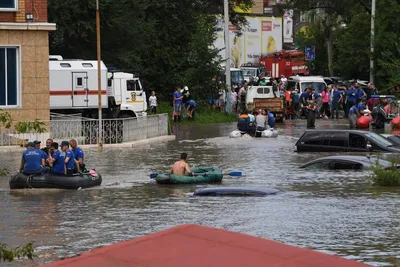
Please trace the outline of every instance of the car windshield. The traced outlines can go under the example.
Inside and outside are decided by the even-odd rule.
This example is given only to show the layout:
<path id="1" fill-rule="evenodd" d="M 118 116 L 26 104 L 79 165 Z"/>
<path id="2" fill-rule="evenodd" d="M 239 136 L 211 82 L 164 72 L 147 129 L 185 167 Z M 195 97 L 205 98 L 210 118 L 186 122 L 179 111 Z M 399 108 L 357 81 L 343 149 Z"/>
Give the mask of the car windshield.
<path id="1" fill-rule="evenodd" d="M 302 92 L 304 92 L 310 84 L 311 86 L 312 84 L 312 88 L 315 89 L 316 93 L 322 93 L 322 91 L 326 88 L 326 84 L 322 82 L 302 82 L 301 85 Z"/>
<path id="2" fill-rule="evenodd" d="M 253 77 L 257 76 L 257 70 L 255 69 L 242 69 L 243 76 L 248 77 Z"/>
<path id="3" fill-rule="evenodd" d="M 381 146 L 386 147 L 393 146 L 393 143 L 389 141 L 384 137 L 378 134 L 374 133 L 366 133 L 366 136 L 372 141 L 376 143 Z"/>
<path id="4" fill-rule="evenodd" d="M 244 80 L 243 77 L 242 71 L 238 70 L 231 70 L 231 77 L 232 85 L 234 84 L 239 85 Z"/>

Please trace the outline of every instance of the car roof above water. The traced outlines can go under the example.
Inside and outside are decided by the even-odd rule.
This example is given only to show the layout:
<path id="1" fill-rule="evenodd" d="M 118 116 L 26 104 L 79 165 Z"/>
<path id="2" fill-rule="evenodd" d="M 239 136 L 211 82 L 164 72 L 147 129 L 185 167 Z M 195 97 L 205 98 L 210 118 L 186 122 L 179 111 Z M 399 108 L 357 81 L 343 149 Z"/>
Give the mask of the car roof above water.
<path id="1" fill-rule="evenodd" d="M 224 194 L 224 195 L 232 193 L 232 194 L 237 193 L 251 193 L 260 195 L 264 195 L 275 194 L 282 191 L 276 189 L 268 188 L 256 187 L 242 186 L 238 186 L 236 187 L 210 187 L 197 189 L 194 194 L 195 196 L 198 195 L 206 195 L 212 193 L 220 194 Z"/>
<path id="2" fill-rule="evenodd" d="M 365 134 L 376 134 L 376 133 L 368 131 L 358 130 L 340 129 L 320 129 L 322 130 L 317 129 L 313 129 L 311 130 L 307 130 L 303 133 L 312 132 L 346 132 L 350 133 Z"/>

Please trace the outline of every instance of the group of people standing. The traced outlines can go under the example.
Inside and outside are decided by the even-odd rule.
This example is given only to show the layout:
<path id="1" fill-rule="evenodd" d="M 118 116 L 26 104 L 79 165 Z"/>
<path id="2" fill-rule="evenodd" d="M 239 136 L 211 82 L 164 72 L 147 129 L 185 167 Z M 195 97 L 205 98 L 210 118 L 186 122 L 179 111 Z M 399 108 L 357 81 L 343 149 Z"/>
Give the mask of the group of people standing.
<path id="1" fill-rule="evenodd" d="M 298 91 L 293 88 L 289 88 L 285 93 L 286 107 L 286 117 L 289 119 L 294 119 L 298 116 L 305 116 L 307 119 L 307 127 L 311 128 L 315 127 L 315 119 L 316 117 L 328 119 L 339 119 L 339 110 L 342 108 L 344 112 L 344 117 L 349 119 L 350 129 L 355 127 L 357 118 L 365 113 L 367 108 L 367 101 L 371 95 L 375 95 L 379 92 L 373 84 L 368 84 L 369 91 L 369 97 L 360 85 L 355 82 L 352 82 L 349 87 L 335 85 L 331 85 L 324 89 L 321 94 L 314 89 L 311 83 L 299 97 Z M 374 103 L 372 98 L 368 105 L 372 111 Z"/>
<path id="2" fill-rule="evenodd" d="M 183 109 L 185 110 L 187 118 L 190 120 L 190 119 L 194 120 L 194 112 L 196 108 L 196 103 L 192 98 L 191 100 L 189 90 L 187 86 L 185 86 L 183 90 L 179 87 L 175 87 L 175 91 L 173 94 L 173 107 L 172 120 L 175 122 L 180 122 L 182 117 L 181 114 Z"/>
<path id="3" fill-rule="evenodd" d="M 50 172 L 55 174 L 64 175 L 80 172 L 85 170 L 84 158 L 84 154 L 82 150 L 78 145 L 76 140 L 72 139 L 69 141 L 62 141 L 59 149 L 59 144 L 51 139 L 46 140 L 46 147 L 40 149 L 41 142 L 36 140 L 27 144 L 26 147 L 27 149 L 23 152 L 20 167 L 20 171 L 27 175 L 41 174 Z"/>

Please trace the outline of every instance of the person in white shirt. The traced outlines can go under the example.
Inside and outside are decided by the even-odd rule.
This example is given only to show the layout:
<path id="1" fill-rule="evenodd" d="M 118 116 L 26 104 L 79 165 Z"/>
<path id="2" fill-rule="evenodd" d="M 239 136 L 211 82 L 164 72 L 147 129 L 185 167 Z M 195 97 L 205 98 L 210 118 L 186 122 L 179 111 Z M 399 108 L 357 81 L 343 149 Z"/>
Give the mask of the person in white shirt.
<path id="1" fill-rule="evenodd" d="M 219 92 L 219 107 L 221 112 L 225 112 L 225 100 L 226 96 L 225 89 L 220 89 Z"/>
<path id="2" fill-rule="evenodd" d="M 236 113 L 237 103 L 237 96 L 238 96 L 236 92 L 234 87 L 232 87 L 230 94 L 231 94 L 230 97 L 231 112 L 234 113 Z"/>
<path id="3" fill-rule="evenodd" d="M 152 95 L 149 98 L 150 109 L 153 114 L 156 114 L 157 104 L 157 97 L 155 95 L 155 91 L 152 91 Z"/>
<path id="4" fill-rule="evenodd" d="M 266 120 L 265 111 L 263 110 L 259 110 L 257 117 L 256 115 L 256 120 L 257 130 L 265 130 Z"/>

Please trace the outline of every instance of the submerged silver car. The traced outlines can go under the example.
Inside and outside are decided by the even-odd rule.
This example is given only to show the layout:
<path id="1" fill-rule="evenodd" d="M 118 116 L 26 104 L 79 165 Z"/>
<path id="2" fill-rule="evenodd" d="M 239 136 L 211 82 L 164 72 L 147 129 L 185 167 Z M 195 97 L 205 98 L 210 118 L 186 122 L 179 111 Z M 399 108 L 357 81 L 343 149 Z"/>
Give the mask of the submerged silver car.
<path id="1" fill-rule="evenodd" d="M 373 166 L 379 166 L 385 168 L 390 167 L 391 163 L 385 160 L 363 156 L 356 156 L 344 155 L 342 156 L 329 156 L 316 159 L 305 164 L 300 167 L 301 168 L 323 169 L 328 170 L 369 170 Z"/>

